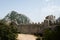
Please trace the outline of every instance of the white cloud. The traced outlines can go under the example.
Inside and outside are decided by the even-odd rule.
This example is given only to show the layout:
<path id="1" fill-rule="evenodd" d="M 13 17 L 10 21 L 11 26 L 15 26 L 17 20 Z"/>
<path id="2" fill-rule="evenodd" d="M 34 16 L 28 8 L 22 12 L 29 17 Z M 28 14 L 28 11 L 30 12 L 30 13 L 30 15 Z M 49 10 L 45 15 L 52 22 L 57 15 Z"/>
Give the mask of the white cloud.
<path id="1" fill-rule="evenodd" d="M 47 2 L 51 1 L 53 0 L 44 0 Z"/>
<path id="2" fill-rule="evenodd" d="M 51 0 L 45 0 L 47 2 Z"/>
<path id="3" fill-rule="evenodd" d="M 56 18 L 60 16 L 59 13 L 60 15 L 60 6 L 50 5 L 41 9 L 41 15 L 45 17 L 45 16 L 50 15 L 55 15 L 56 17 Z"/>

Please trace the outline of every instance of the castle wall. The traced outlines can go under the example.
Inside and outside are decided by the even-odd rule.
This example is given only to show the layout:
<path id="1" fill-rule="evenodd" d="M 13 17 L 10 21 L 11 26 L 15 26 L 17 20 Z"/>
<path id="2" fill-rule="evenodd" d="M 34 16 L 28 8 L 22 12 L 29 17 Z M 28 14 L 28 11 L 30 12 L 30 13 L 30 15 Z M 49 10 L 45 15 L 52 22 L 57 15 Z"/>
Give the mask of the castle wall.
<path id="1" fill-rule="evenodd" d="M 18 32 L 23 33 L 30 33 L 28 34 L 35 33 L 39 33 L 41 29 L 41 25 L 39 24 L 21 24 L 19 25 L 18 26 Z"/>
<path id="2" fill-rule="evenodd" d="M 18 32 L 28 34 L 40 33 L 44 33 L 42 32 L 47 28 L 51 28 L 52 30 L 55 26 L 56 25 L 48 26 L 44 26 L 46 25 L 42 26 L 41 24 L 22 24 L 18 25 L 17 29 L 18 27 Z"/>

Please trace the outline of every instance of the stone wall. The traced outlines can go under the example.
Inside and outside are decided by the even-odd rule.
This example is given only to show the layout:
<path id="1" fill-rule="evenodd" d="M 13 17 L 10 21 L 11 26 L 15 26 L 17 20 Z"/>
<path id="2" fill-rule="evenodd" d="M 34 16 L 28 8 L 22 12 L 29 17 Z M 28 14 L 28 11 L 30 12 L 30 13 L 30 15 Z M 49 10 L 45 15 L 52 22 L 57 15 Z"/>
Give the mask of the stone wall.
<path id="1" fill-rule="evenodd" d="M 35 33 L 39 33 L 40 32 L 42 27 L 41 26 L 40 24 L 22 24 L 18 25 L 18 32 L 23 33 L 29 33 L 27 34 Z"/>
<path id="2" fill-rule="evenodd" d="M 43 33 L 43 31 L 47 28 L 51 28 L 52 29 L 57 25 L 47 26 L 43 26 L 40 24 L 22 24 L 18 25 L 17 29 L 18 27 L 18 31 L 19 33 L 30 34 L 39 33 Z"/>

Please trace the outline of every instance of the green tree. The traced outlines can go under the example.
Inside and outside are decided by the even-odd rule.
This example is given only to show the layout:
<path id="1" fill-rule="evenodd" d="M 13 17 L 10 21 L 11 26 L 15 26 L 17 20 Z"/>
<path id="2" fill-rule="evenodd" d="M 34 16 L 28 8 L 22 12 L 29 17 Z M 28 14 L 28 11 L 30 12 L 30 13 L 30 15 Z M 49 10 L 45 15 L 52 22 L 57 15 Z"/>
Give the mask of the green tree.
<path id="1" fill-rule="evenodd" d="M 44 40 L 60 40 L 60 26 L 57 26 L 53 29 L 55 30 L 46 30 L 44 36 Z"/>
<path id="2" fill-rule="evenodd" d="M 7 14 L 3 20 L 6 21 L 13 21 L 18 24 L 23 24 L 21 23 L 25 24 L 28 23 L 26 24 L 30 23 L 30 19 L 26 16 L 22 14 L 20 14 L 14 11 L 12 11 L 12 12 Z"/>
<path id="3" fill-rule="evenodd" d="M 6 24 L 0 21 L 0 40 L 18 40 L 16 39 L 17 37 L 17 30 L 16 25 L 15 27 L 12 23 L 8 26 L 9 25 L 4 25 Z"/>
<path id="4" fill-rule="evenodd" d="M 47 29 L 45 29 L 44 32 L 43 37 L 44 35 L 44 40 L 49 40 L 47 39 L 52 40 L 50 39 L 52 32 L 49 28 Z"/>

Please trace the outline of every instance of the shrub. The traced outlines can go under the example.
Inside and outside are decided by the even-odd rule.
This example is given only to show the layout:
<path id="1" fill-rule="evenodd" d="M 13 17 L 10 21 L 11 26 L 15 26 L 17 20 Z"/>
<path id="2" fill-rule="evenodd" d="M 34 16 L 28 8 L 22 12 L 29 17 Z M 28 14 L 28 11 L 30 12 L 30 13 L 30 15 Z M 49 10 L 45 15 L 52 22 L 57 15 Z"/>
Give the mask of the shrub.
<path id="1" fill-rule="evenodd" d="M 4 23 L 0 21 L 0 40 L 18 40 L 16 39 L 17 35 L 17 28 L 13 25 L 9 25 L 9 26 L 4 24 Z"/>

